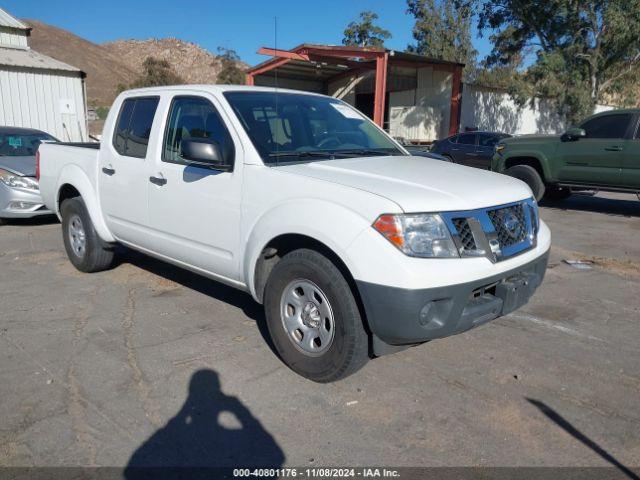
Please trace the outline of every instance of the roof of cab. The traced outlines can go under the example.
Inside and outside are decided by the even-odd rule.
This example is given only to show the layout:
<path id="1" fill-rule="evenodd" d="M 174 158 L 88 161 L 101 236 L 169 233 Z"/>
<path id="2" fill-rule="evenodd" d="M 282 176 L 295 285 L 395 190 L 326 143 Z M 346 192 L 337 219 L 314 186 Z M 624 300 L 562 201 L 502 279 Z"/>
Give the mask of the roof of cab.
<path id="1" fill-rule="evenodd" d="M 133 95 L 158 93 L 167 91 L 171 92 L 176 91 L 190 91 L 197 90 L 222 93 L 231 91 L 266 92 L 291 93 L 304 95 L 327 96 L 318 93 L 289 89 L 270 87 L 238 85 L 215 84 L 189 84 L 185 85 L 164 86 L 150 87 L 122 91 L 122 95 L 128 96 Z"/>

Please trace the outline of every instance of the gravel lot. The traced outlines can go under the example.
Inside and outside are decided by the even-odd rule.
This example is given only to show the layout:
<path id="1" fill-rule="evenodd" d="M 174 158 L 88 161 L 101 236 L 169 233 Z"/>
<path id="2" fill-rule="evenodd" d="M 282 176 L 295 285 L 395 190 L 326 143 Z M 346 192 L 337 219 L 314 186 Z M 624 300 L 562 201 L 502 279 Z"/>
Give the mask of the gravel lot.
<path id="1" fill-rule="evenodd" d="M 242 465 L 248 462 L 304 466 L 348 465 L 439 466 L 640 466 L 640 202 L 628 195 L 601 194 L 596 198 L 581 196 L 541 209 L 552 231 L 554 245 L 547 277 L 534 299 L 522 310 L 464 334 L 411 349 L 370 362 L 361 372 L 337 384 L 317 385 L 289 372 L 272 352 L 266 339 L 262 309 L 243 293 L 135 253 L 126 252 L 113 270 L 89 276 L 75 271 L 65 257 L 58 224 L 52 220 L 17 222 L 0 226 L 0 466 L 102 465 L 122 466 L 147 460 L 195 465 Z M 592 270 L 579 270 L 562 262 L 563 258 L 595 260 Z"/>

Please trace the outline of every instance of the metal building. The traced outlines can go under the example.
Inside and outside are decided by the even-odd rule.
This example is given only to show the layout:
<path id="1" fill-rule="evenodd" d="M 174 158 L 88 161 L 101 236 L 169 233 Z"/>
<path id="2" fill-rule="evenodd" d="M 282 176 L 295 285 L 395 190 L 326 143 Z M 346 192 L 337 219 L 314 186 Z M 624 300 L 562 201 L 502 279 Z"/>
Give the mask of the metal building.
<path id="1" fill-rule="evenodd" d="M 28 40 L 31 29 L 0 8 L 0 126 L 10 126 L 34 128 L 47 132 L 62 141 L 88 141 L 87 130 L 85 75 L 81 70 L 29 49 Z"/>
<path id="2" fill-rule="evenodd" d="M 246 82 L 251 85 L 272 86 L 277 85 L 281 87 L 311 91 L 334 96 L 354 106 L 396 137 L 417 143 L 426 143 L 457 132 L 460 122 L 461 76 L 464 65 L 378 47 L 363 47 L 304 44 L 289 50 L 281 50 L 273 48 L 259 48 L 258 53 L 274 57 L 248 70 Z"/>

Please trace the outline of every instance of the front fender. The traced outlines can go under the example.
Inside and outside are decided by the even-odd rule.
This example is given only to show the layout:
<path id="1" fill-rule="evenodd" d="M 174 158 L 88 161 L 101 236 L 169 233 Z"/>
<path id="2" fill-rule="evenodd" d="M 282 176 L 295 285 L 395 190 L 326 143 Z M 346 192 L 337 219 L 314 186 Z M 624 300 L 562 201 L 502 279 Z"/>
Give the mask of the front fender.
<path id="1" fill-rule="evenodd" d="M 348 248 L 358 235 L 365 229 L 370 227 L 370 221 L 354 211 L 336 203 L 315 199 L 311 200 L 297 199 L 279 205 L 263 214 L 254 224 L 247 236 L 246 248 L 243 263 L 243 275 L 248 288 L 254 299 L 259 300 L 255 287 L 255 268 L 261 253 L 271 240 L 284 234 L 297 234 L 307 236 L 323 244 L 333 251 L 343 262 L 355 278 L 358 274 L 358 267 L 347 253 Z"/>
<path id="2" fill-rule="evenodd" d="M 501 173 L 504 173 L 505 168 L 504 167 L 506 163 L 509 159 L 521 157 L 532 158 L 538 161 L 543 172 L 545 178 L 550 178 L 552 173 L 549 168 L 549 162 L 546 154 L 542 151 L 534 149 L 517 149 L 519 150 L 509 151 L 504 153 L 501 160 L 500 167 Z"/>
<path id="3" fill-rule="evenodd" d="M 55 210 L 58 217 L 61 217 L 59 199 L 60 191 L 64 185 L 68 184 L 74 187 L 80 194 L 85 204 L 94 227 L 101 239 L 109 243 L 117 241 L 110 232 L 104 220 L 98 200 L 97 192 L 85 172 L 79 166 L 72 164 L 68 164 L 61 170 L 57 183 L 58 187 L 56 195 Z"/>

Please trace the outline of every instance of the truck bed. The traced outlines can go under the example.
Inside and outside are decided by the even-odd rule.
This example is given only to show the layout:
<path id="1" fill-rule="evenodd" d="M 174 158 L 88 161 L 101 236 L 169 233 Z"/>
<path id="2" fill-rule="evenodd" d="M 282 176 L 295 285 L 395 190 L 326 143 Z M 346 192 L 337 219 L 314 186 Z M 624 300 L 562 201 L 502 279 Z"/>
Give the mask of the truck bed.
<path id="1" fill-rule="evenodd" d="M 58 212 L 57 197 L 59 185 L 69 182 L 75 185 L 81 184 L 90 189 L 96 192 L 97 171 L 98 167 L 99 143 L 64 143 L 43 143 L 39 148 L 40 159 L 39 164 L 40 178 L 39 183 L 42 197 L 46 206 L 53 211 Z"/>

